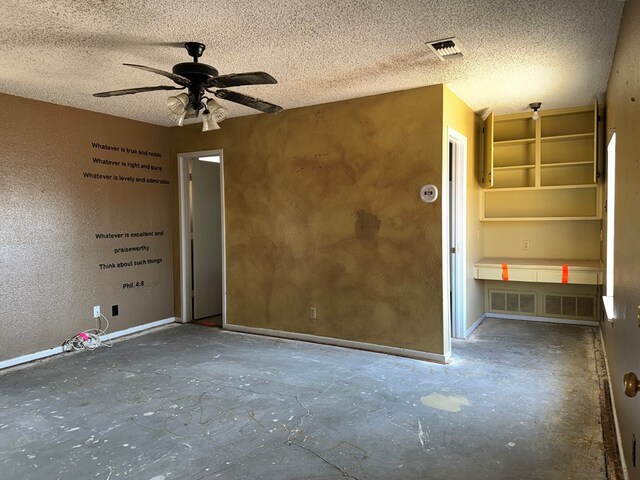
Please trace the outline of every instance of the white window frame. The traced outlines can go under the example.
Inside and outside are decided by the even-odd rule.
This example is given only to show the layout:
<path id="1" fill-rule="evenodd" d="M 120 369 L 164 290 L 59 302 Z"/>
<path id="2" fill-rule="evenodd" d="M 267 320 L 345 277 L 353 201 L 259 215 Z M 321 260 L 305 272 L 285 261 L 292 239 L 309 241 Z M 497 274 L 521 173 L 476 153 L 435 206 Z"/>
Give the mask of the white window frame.
<path id="1" fill-rule="evenodd" d="M 606 269 L 605 286 L 605 294 L 602 298 L 607 318 L 612 323 L 615 319 L 614 286 L 615 225 L 615 209 L 616 143 L 616 131 L 612 129 L 611 134 L 607 147 L 607 155 L 606 180 L 607 189 L 606 212 L 606 248 L 605 265 Z"/>

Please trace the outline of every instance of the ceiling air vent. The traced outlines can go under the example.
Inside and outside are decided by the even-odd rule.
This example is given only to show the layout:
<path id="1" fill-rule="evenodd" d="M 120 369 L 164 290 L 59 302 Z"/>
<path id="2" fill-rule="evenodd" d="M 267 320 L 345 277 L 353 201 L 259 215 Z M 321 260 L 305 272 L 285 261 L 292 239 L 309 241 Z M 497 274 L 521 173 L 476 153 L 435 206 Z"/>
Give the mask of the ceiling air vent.
<path id="1" fill-rule="evenodd" d="M 458 39 L 454 37 L 446 39 L 430 42 L 426 43 L 433 52 L 434 52 L 436 56 L 442 60 L 448 60 L 463 57 L 463 53 Z"/>

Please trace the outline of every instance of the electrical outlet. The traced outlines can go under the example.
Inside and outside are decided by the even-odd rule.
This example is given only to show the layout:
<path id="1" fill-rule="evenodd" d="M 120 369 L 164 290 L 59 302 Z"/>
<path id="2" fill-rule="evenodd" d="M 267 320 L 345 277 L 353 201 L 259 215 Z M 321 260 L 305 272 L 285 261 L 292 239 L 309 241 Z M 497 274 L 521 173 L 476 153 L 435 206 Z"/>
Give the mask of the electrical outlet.
<path id="1" fill-rule="evenodd" d="M 112 317 L 118 316 L 119 312 L 119 308 L 118 305 L 112 305 L 112 311 L 111 313 Z"/>
<path id="2" fill-rule="evenodd" d="M 99 318 L 101 314 L 100 306 L 99 305 L 93 307 L 93 317 L 95 318 Z"/>
<path id="3" fill-rule="evenodd" d="M 529 250 L 530 248 L 530 240 L 523 240 L 522 245 L 522 249 L 525 250 Z"/>
<path id="4" fill-rule="evenodd" d="M 312 319 L 317 319 L 317 308 L 315 307 L 309 307 L 309 318 Z"/>

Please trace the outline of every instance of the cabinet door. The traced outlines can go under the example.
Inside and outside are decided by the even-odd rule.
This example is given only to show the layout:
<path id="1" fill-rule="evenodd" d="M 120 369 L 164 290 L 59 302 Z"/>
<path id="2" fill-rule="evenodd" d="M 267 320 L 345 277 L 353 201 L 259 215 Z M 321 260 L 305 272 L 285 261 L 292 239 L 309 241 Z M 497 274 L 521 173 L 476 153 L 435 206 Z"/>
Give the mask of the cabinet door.
<path id="1" fill-rule="evenodd" d="M 493 143 L 494 139 L 494 114 L 491 112 L 484 122 L 484 148 L 483 171 L 483 187 L 487 188 L 493 186 L 493 151 L 494 147 Z"/>
<path id="2" fill-rule="evenodd" d="M 594 145 L 593 158 L 594 163 L 593 170 L 593 180 L 594 184 L 598 182 L 599 172 L 599 162 L 600 158 L 599 153 L 600 142 L 599 133 L 600 132 L 598 119 L 599 117 L 598 104 L 597 97 L 594 102 L 594 132 L 593 147 Z"/>

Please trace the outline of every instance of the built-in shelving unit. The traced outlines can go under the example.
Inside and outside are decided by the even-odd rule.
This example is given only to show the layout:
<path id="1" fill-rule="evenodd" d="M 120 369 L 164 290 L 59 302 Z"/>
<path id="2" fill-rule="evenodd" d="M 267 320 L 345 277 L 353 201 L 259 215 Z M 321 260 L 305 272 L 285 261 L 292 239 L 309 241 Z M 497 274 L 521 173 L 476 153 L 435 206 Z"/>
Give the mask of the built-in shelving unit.
<path id="1" fill-rule="evenodd" d="M 597 104 L 590 106 L 556 110 L 539 111 L 539 120 L 533 120 L 530 113 L 494 117 L 492 113 L 485 122 L 485 151 L 482 200 L 482 220 L 490 221 L 539 220 L 596 220 L 601 218 L 600 188 L 598 184 L 598 162 L 597 149 L 598 115 Z"/>

